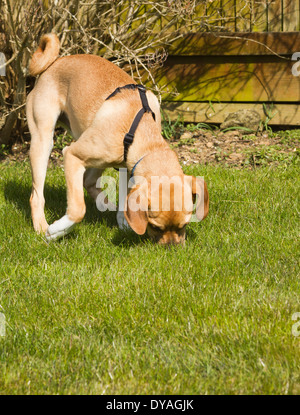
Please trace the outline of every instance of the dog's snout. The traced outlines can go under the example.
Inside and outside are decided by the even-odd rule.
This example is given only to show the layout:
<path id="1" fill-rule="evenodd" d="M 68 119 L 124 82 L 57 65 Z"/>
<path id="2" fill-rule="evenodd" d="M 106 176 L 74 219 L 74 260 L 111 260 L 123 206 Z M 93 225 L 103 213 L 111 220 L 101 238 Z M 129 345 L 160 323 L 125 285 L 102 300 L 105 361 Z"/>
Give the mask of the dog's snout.
<path id="1" fill-rule="evenodd" d="M 179 245 L 184 246 L 185 244 L 185 239 L 179 241 L 177 242 L 173 242 L 175 241 L 167 242 L 160 245 L 162 245 L 169 249 L 171 249 L 172 246 L 177 246 Z"/>
<path id="2" fill-rule="evenodd" d="M 167 232 L 162 235 L 159 239 L 158 242 L 160 245 L 164 245 L 170 247 L 170 246 L 179 245 L 184 245 L 185 241 L 185 234 L 181 235 L 174 231 L 175 232 Z"/>

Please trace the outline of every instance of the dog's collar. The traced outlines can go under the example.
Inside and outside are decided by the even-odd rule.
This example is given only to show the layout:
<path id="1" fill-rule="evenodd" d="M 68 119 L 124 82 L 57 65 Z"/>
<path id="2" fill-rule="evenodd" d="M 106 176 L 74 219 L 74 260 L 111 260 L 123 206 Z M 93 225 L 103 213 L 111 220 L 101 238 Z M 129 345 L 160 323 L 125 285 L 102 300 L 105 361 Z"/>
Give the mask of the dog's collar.
<path id="1" fill-rule="evenodd" d="M 134 172 L 137 166 L 144 158 L 150 154 L 154 153 L 151 151 L 145 154 L 136 162 L 131 171 L 130 178 L 130 179 L 134 176 Z M 162 149 L 164 150 L 160 150 L 162 151 L 166 151 L 168 149 Z"/>
<path id="2" fill-rule="evenodd" d="M 143 156 L 136 162 L 131 171 L 130 178 L 131 179 L 133 178 L 134 174 L 134 172 L 137 166 L 143 159 L 147 154 Z"/>

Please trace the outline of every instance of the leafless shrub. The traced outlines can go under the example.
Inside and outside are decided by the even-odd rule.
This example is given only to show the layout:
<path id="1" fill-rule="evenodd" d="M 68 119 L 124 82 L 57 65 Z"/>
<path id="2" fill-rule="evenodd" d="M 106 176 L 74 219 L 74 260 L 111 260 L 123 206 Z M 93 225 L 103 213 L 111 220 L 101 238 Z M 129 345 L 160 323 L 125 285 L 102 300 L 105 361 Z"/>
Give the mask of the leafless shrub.
<path id="1" fill-rule="evenodd" d="M 167 0 L 159 1 L 151 0 L 142 2 L 134 0 L 0 0 L 0 52 L 5 53 L 7 62 L 6 77 L 0 77 L 0 143 L 9 143 L 12 137 L 21 136 L 26 128 L 24 110 L 26 94 L 35 81 L 28 77 L 27 69 L 29 60 L 42 34 L 53 31 L 58 34 L 61 42 L 61 55 L 80 53 L 98 54 L 114 62 L 128 71 L 139 82 L 150 79 L 154 90 L 160 92 L 154 78 L 152 69 L 163 64 L 166 59 L 168 47 L 185 33 L 195 31 L 217 31 L 228 30 L 227 24 L 230 18 L 225 15 L 219 6 L 220 2 L 213 0 Z M 251 0 L 241 0 L 245 7 Z"/>

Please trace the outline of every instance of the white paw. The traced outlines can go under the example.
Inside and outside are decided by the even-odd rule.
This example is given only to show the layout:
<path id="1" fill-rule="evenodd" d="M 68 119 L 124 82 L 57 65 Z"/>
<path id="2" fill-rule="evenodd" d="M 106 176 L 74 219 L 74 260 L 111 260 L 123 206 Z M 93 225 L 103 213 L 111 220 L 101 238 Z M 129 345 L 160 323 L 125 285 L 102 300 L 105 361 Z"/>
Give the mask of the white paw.
<path id="1" fill-rule="evenodd" d="M 45 235 L 48 242 L 49 241 L 54 241 L 66 235 L 72 230 L 75 225 L 75 222 L 70 220 L 66 214 L 65 216 L 64 216 L 60 219 L 56 221 L 48 227 L 48 228 Z"/>
<path id="2" fill-rule="evenodd" d="M 117 214 L 117 221 L 119 228 L 124 230 L 128 229 L 132 229 L 131 228 L 126 219 L 123 211 L 118 211 Z"/>

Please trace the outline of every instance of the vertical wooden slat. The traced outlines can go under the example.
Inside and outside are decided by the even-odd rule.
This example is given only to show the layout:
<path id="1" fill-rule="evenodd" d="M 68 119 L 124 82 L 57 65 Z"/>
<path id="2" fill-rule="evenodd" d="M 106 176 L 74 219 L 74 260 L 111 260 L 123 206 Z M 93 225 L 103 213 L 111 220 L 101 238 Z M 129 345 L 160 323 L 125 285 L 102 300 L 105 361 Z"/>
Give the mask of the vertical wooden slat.
<path id="1" fill-rule="evenodd" d="M 237 0 L 236 3 L 236 31 L 246 32 L 250 32 L 252 28 L 251 27 L 251 18 L 252 20 L 251 11 L 251 3 L 247 0 Z"/>
<path id="2" fill-rule="evenodd" d="M 145 7 L 144 5 L 140 5 L 138 8 L 134 8 L 134 17 L 136 18 L 139 16 L 143 16 L 143 15 L 145 12 Z M 132 11 L 130 7 L 130 2 L 129 2 L 125 5 L 127 6 L 126 11 L 126 15 L 122 16 L 123 20 L 125 25 L 127 22 L 128 15 L 132 13 Z M 140 24 L 144 23 L 145 20 L 143 19 L 139 20 L 136 20 L 132 23 L 131 28 L 133 30 L 139 27 L 140 25 Z"/>
<path id="3" fill-rule="evenodd" d="M 175 22 L 174 15 L 174 11 L 171 9 L 175 7 L 173 3 L 170 2 L 166 9 L 166 12 L 164 16 L 162 17 L 161 18 L 161 22 L 162 28 L 164 28 L 168 27 L 168 32 L 176 31 L 178 29 L 177 22 Z"/>
<path id="4" fill-rule="evenodd" d="M 153 33 L 157 33 L 161 32 L 162 26 L 162 17 L 160 16 L 161 17 L 157 20 L 152 28 Z M 150 10 L 150 16 L 153 9 L 150 4 L 148 7 L 149 12 Z"/>
<path id="5" fill-rule="evenodd" d="M 235 24 L 236 0 L 223 0 L 222 5 L 223 24 L 225 28 L 226 31 L 230 32 L 234 32 L 235 30 Z"/>
<path id="6" fill-rule="evenodd" d="M 268 20 L 268 31 L 271 32 L 278 32 L 282 31 L 282 0 L 268 0 L 267 8 Z"/>
<path id="7" fill-rule="evenodd" d="M 253 0 L 252 3 L 252 10 L 253 20 L 252 31 L 259 32 L 263 32 L 267 31 L 267 1 L 269 0 Z"/>
<path id="8" fill-rule="evenodd" d="M 225 15 L 224 4 L 225 0 L 219 0 L 219 11 L 220 21 L 220 25 L 222 29 L 225 29 L 226 25 Z"/>
<path id="9" fill-rule="evenodd" d="M 195 15 L 199 18 L 200 18 L 202 22 L 205 22 L 206 20 L 206 4 L 201 2 L 201 3 L 196 5 L 195 10 Z M 205 28 L 203 27 L 202 26 L 201 31 Z"/>
<path id="10" fill-rule="evenodd" d="M 283 0 L 283 31 L 295 31 L 299 30 L 299 14 L 300 2 L 296 0 Z"/>
<path id="11" fill-rule="evenodd" d="M 206 15 L 209 19 L 207 21 L 210 27 L 209 26 L 209 31 L 215 31 L 219 30 L 222 26 L 222 1 L 220 0 L 214 0 L 211 2 L 206 3 Z"/>

